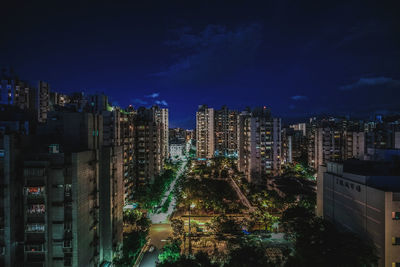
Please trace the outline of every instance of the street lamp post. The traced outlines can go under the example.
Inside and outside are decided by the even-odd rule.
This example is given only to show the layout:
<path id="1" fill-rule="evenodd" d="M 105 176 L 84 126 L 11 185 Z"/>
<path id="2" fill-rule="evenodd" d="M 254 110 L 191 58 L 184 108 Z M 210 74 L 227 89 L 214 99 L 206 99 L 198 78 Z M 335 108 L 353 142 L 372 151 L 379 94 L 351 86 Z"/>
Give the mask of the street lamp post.
<path id="1" fill-rule="evenodd" d="M 191 239 L 191 212 L 190 214 L 191 208 L 194 208 L 195 207 L 195 203 L 194 205 L 193 203 L 189 205 L 189 228 L 188 226 L 189 232 L 188 236 L 189 246 L 189 256 L 193 255 L 192 254 Z"/>

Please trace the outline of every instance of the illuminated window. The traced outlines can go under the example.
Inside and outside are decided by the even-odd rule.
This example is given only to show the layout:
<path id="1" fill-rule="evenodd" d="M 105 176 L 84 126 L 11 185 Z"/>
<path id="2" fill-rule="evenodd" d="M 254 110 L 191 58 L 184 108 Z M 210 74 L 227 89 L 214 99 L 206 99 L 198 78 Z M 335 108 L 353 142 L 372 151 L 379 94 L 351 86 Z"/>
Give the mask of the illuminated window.
<path id="1" fill-rule="evenodd" d="M 400 237 L 392 237 L 392 245 L 400 245 Z"/>
<path id="2" fill-rule="evenodd" d="M 392 219 L 395 220 L 400 220 L 400 212 L 392 212 Z"/>

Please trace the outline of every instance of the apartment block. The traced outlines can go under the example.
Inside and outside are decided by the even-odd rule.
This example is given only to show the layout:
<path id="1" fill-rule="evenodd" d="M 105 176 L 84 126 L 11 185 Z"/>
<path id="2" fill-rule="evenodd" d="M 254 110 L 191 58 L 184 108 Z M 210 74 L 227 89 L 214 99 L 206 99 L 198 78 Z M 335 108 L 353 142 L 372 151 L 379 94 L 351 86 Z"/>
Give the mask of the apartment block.
<path id="1" fill-rule="evenodd" d="M 156 119 L 152 110 L 140 107 L 134 117 L 134 136 L 135 174 L 134 176 L 136 180 L 135 185 L 138 187 L 143 186 L 149 183 L 153 183 L 155 177 L 160 174 L 163 167 L 164 159 L 164 155 L 162 152 L 163 146 L 162 142 L 163 138 L 160 138 L 162 129 L 162 125 Z"/>
<path id="2" fill-rule="evenodd" d="M 161 146 L 163 157 L 165 159 L 169 157 L 169 116 L 168 109 L 166 108 L 161 108 L 157 106 L 153 106 L 152 109 L 154 113 L 154 117 L 157 123 L 161 125 L 161 133 L 160 138 L 163 139 L 159 142 L 163 145 Z"/>
<path id="3" fill-rule="evenodd" d="M 282 144 L 281 135 L 281 119 L 272 117 L 269 110 L 265 108 L 255 108 L 252 112 L 246 111 L 242 112 L 239 116 L 238 131 L 238 167 L 245 175 L 249 182 L 258 183 L 269 177 L 280 174 L 282 159 L 281 148 Z"/>
<path id="4" fill-rule="evenodd" d="M 237 134 L 238 112 L 233 110 L 229 110 L 225 105 L 219 110 L 214 110 L 214 130 L 215 138 L 214 136 L 215 148 L 215 155 L 228 156 L 237 156 Z"/>
<path id="5" fill-rule="evenodd" d="M 98 266 L 101 261 L 99 254 L 99 242 L 100 238 L 99 227 L 99 155 L 98 151 L 86 151 L 68 154 L 60 153 L 56 149 L 47 154 L 35 153 L 27 156 L 23 166 L 24 178 L 24 240 L 24 266 Z"/>
<path id="6" fill-rule="evenodd" d="M 41 81 L 39 81 L 35 96 L 35 107 L 37 114 L 37 120 L 40 122 L 45 122 L 47 119 L 47 113 L 49 112 L 50 108 L 50 103 L 49 99 L 50 95 L 50 86 L 47 82 Z"/>
<path id="7" fill-rule="evenodd" d="M 102 147 L 100 154 L 100 158 L 99 197 L 99 221 L 100 243 L 100 251 L 99 251 L 101 262 L 111 262 L 121 247 L 123 239 L 123 221 L 124 191 L 123 168 L 123 146 L 110 146 L 108 147 Z"/>
<path id="8" fill-rule="evenodd" d="M 205 105 L 201 105 L 196 113 L 196 152 L 198 158 L 207 159 L 214 157 L 215 142 L 214 127 L 214 108 L 209 108 Z"/>
<path id="9" fill-rule="evenodd" d="M 358 159 L 364 159 L 366 146 L 365 136 L 365 132 L 344 131 L 343 136 L 344 141 L 343 142 L 343 158 L 344 160 L 353 158 Z"/>

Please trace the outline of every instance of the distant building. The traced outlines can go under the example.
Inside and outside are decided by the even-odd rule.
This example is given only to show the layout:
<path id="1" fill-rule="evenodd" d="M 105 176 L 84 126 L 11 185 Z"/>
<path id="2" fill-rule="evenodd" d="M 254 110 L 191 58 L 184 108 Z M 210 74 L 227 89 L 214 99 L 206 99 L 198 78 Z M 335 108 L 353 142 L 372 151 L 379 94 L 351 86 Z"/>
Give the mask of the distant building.
<path id="1" fill-rule="evenodd" d="M 307 124 L 305 123 L 300 123 L 296 124 L 290 125 L 290 128 L 292 128 L 296 131 L 301 131 L 302 135 L 305 136 L 306 136 Z"/>
<path id="2" fill-rule="evenodd" d="M 233 110 L 229 110 L 225 105 L 219 110 L 214 110 L 214 132 L 215 156 L 237 156 L 237 128 L 238 112 Z"/>
<path id="3" fill-rule="evenodd" d="M 205 105 L 201 105 L 196 113 L 196 152 L 198 158 L 209 159 L 214 157 L 215 142 L 214 129 L 214 108 L 209 108 Z"/>
<path id="4" fill-rule="evenodd" d="M 379 266 L 400 266 L 400 171 L 398 167 L 400 163 L 394 161 L 386 162 L 368 161 L 350 160 L 343 163 L 335 162 L 327 162 L 326 166 L 320 166 L 317 182 L 317 215 L 321 216 L 344 228 L 372 241 L 377 247 L 380 259 Z"/>
<path id="5" fill-rule="evenodd" d="M 162 138 L 163 125 L 155 115 L 152 109 L 148 109 L 141 107 L 134 116 L 133 122 L 134 124 L 134 140 L 135 170 L 136 186 L 142 186 L 154 182 L 155 177 L 160 174 L 163 167 L 165 153 L 162 153 L 164 147 L 163 142 L 164 138 Z"/>
<path id="6" fill-rule="evenodd" d="M 38 117 L 39 118 L 37 118 L 39 122 L 45 122 L 47 119 L 47 113 L 49 112 L 50 108 L 50 104 L 49 100 L 50 94 L 50 88 L 49 84 L 43 81 L 39 81 L 35 96 L 35 105 Z"/>
<path id="7" fill-rule="evenodd" d="M 263 108 L 255 108 L 252 112 L 246 111 L 242 112 L 239 116 L 238 133 L 238 169 L 244 173 L 249 182 L 257 183 L 268 177 L 280 174 L 282 160 L 281 147 L 281 119 L 272 117 L 269 109 Z"/>
<path id="8" fill-rule="evenodd" d="M 286 128 L 282 129 L 282 161 L 285 163 L 291 163 L 296 161 L 298 162 L 307 158 L 306 138 L 304 134 L 303 136 L 303 131 L 299 130 L 294 130 L 296 129 L 292 128 Z"/>
<path id="9" fill-rule="evenodd" d="M 26 82 L 20 81 L 16 79 L 0 79 L 0 104 L 12 105 L 21 109 L 25 109 L 26 110 L 30 108 L 34 109 L 34 104 L 32 100 L 33 92 L 34 94 L 34 89 L 30 87 Z"/>
<path id="10" fill-rule="evenodd" d="M 184 155 L 184 152 L 186 144 L 184 143 L 170 143 L 169 147 L 170 151 L 170 157 L 172 161 L 176 161 L 181 159 Z"/>
<path id="11" fill-rule="evenodd" d="M 356 159 L 364 159 L 366 146 L 365 135 L 365 134 L 366 133 L 362 132 L 344 131 L 343 136 L 344 141 L 343 142 L 343 158 L 344 160 L 353 158 Z"/>
<path id="12" fill-rule="evenodd" d="M 161 145 L 161 153 L 163 153 L 163 158 L 168 158 L 169 148 L 169 113 L 167 108 L 160 108 L 157 106 L 153 106 L 152 109 L 154 113 L 154 117 L 156 121 L 161 127 L 161 133 L 160 137 L 162 140 L 160 141 Z"/>

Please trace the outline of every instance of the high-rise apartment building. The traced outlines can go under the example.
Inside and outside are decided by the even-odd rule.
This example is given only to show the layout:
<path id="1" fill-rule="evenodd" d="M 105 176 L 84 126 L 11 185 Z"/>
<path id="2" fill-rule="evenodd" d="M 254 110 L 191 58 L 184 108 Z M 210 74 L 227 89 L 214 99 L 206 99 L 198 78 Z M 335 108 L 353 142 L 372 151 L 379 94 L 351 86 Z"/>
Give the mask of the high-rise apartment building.
<path id="1" fill-rule="evenodd" d="M 86 151 L 69 154 L 53 152 L 47 154 L 33 153 L 31 160 L 28 155 L 24 163 L 24 226 L 24 265 L 49 266 L 96 266 L 100 265 L 99 250 L 99 199 L 98 195 L 99 181 L 98 151 Z"/>
<path id="2" fill-rule="evenodd" d="M 315 155 L 311 163 L 313 168 L 318 169 L 318 166 L 324 164 L 328 161 L 337 161 L 342 159 L 342 153 L 343 139 L 342 132 L 334 127 L 327 126 L 325 127 L 318 127 L 315 132 L 314 139 L 314 151 L 312 152 Z"/>
<path id="3" fill-rule="evenodd" d="M 18 159 L 21 155 L 22 151 L 18 136 L 7 131 L 0 131 L 0 266 L 21 266 L 23 254 L 21 252 L 21 244 L 23 244 L 23 221 L 20 219 L 23 217 L 22 202 L 22 187 L 21 180 L 16 178 L 21 176 L 21 169 L 18 163 Z"/>
<path id="4" fill-rule="evenodd" d="M 157 123 L 161 125 L 161 133 L 160 138 L 163 140 L 159 141 L 162 143 L 162 148 L 161 146 L 163 156 L 165 159 L 169 157 L 169 116 L 168 109 L 166 108 L 160 108 L 157 106 L 153 106 L 152 109 L 154 113 L 154 117 Z"/>
<path id="5" fill-rule="evenodd" d="M 215 142 L 214 127 L 214 108 L 209 108 L 205 105 L 201 105 L 196 113 L 196 149 L 197 157 L 207 159 L 214 157 Z"/>
<path id="6" fill-rule="evenodd" d="M 103 146 L 103 125 L 102 116 L 92 113 L 64 111 L 49 112 L 49 117 L 46 123 L 40 126 L 30 146 L 26 148 L 29 152 L 24 157 L 24 220 L 24 237 L 25 241 L 24 258 L 25 263 L 36 263 L 46 266 L 97 266 L 104 262 L 111 262 L 122 241 L 122 213 L 123 201 L 122 146 Z"/>
<path id="7" fill-rule="evenodd" d="M 163 145 L 162 143 L 163 139 L 159 137 L 162 136 L 162 124 L 155 118 L 153 110 L 140 107 L 134 117 L 134 140 L 135 170 L 135 183 L 136 187 L 145 185 L 149 183 L 153 183 L 155 177 L 160 174 L 163 167 L 165 153 L 162 153 Z"/>
<path id="8" fill-rule="evenodd" d="M 123 237 L 123 223 L 124 187 L 123 172 L 124 168 L 123 159 L 123 146 L 103 146 L 100 153 L 100 158 L 99 195 L 99 230 L 100 234 L 99 255 L 102 262 L 112 262 L 117 253 L 121 248 Z"/>
<path id="9" fill-rule="evenodd" d="M 391 267 L 400 265 L 400 182 L 399 162 L 382 162 L 370 161 L 350 160 L 343 163 L 332 162 L 328 162 L 326 166 L 320 166 L 317 182 L 317 215 L 321 216 L 344 228 L 357 234 L 369 241 L 372 241 L 376 247 L 380 258 L 379 262 L 379 266 Z"/>
<path id="10" fill-rule="evenodd" d="M 255 108 L 252 112 L 246 111 L 242 112 L 239 116 L 238 131 L 238 169 L 246 174 L 245 175 L 249 182 L 257 183 L 271 176 L 277 175 L 280 173 L 282 157 L 281 152 L 281 119 L 272 117 L 269 110 L 265 108 Z"/>
<path id="11" fill-rule="evenodd" d="M 49 84 L 43 81 L 39 81 L 35 96 L 35 108 L 37 112 L 37 120 L 40 122 L 45 122 L 47 119 L 47 113 L 49 112 L 50 108 L 50 104 L 49 100 L 50 94 L 50 88 Z"/>
<path id="12" fill-rule="evenodd" d="M 0 104 L 11 105 L 15 106 L 21 109 L 27 109 L 35 107 L 33 102 L 32 104 L 32 96 L 35 90 L 26 83 L 17 79 L 8 79 L 2 78 L 4 79 L 0 79 Z"/>
<path id="13" fill-rule="evenodd" d="M 364 132 L 344 131 L 343 134 L 343 160 L 355 158 L 356 159 L 360 159 L 360 160 L 364 159 L 365 152 L 366 146 L 365 138 L 365 134 Z"/>
<path id="14" fill-rule="evenodd" d="M 296 130 L 291 127 L 282 129 L 282 156 L 283 162 L 287 163 L 291 163 L 295 161 L 301 161 L 306 159 L 307 155 L 306 138 L 302 130 Z"/>
<path id="15" fill-rule="evenodd" d="M 233 110 L 229 110 L 225 105 L 219 110 L 214 110 L 214 131 L 215 155 L 228 156 L 237 156 L 237 126 L 238 112 Z"/>
<path id="16" fill-rule="evenodd" d="M 301 131 L 304 137 L 305 135 L 306 137 L 307 128 L 307 124 L 305 123 L 299 123 L 291 125 L 290 124 L 290 128 L 292 128 L 296 131 Z"/>

